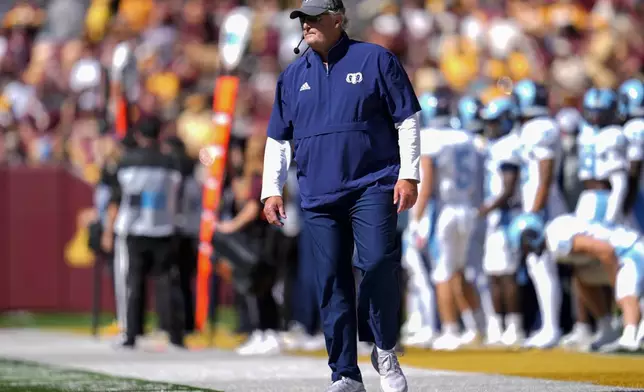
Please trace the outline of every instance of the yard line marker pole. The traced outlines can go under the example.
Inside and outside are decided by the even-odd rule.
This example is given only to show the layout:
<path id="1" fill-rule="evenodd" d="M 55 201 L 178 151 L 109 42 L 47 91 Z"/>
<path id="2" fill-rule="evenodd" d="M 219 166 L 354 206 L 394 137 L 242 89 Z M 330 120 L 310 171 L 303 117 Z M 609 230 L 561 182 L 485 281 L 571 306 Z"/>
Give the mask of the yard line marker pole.
<path id="1" fill-rule="evenodd" d="M 227 160 L 228 148 L 240 82 L 240 78 L 234 74 L 245 53 L 250 38 L 251 24 L 253 14 L 251 9 L 247 7 L 237 7 L 227 15 L 222 26 L 219 51 L 223 72 L 216 80 L 214 89 L 213 110 L 213 118 L 214 130 L 210 144 L 200 151 L 200 160 L 208 169 L 203 188 L 199 251 L 197 265 L 196 300 L 195 311 L 195 327 L 202 332 L 208 321 L 210 300 L 210 285 L 213 268 L 211 260 L 211 256 L 214 250 L 212 246 L 212 237 L 216 229 Z M 210 325 L 210 340 L 214 326 Z"/>

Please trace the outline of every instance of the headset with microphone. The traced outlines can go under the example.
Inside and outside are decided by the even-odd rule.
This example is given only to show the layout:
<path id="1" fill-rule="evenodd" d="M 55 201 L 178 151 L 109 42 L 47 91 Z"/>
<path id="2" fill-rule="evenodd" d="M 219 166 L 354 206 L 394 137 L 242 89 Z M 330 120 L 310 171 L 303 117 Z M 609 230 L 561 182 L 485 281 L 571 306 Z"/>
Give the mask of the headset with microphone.
<path id="1" fill-rule="evenodd" d="M 298 55 L 299 53 L 300 55 L 300 51 L 299 47 L 304 40 L 304 35 L 301 40 L 300 40 L 298 44 L 293 50 L 294 54 Z M 307 49 L 303 52 L 305 52 L 311 47 L 307 47 Z"/>

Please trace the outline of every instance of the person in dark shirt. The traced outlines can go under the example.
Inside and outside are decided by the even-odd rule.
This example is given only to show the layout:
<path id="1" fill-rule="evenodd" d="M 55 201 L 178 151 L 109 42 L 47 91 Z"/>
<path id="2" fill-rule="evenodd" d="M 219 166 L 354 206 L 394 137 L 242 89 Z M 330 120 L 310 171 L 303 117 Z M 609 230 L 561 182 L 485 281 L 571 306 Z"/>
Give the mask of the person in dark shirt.
<path id="1" fill-rule="evenodd" d="M 126 152 L 119 163 L 116 173 L 117 180 L 111 191 L 111 199 L 102 240 L 105 250 L 115 250 L 115 264 L 121 264 L 120 270 L 128 279 L 118 279 L 127 286 L 127 316 L 125 322 L 125 336 L 120 346 L 124 348 L 134 348 L 137 336 L 143 325 L 142 312 L 145 282 L 148 275 L 154 275 L 157 279 L 156 295 L 162 305 L 159 309 L 161 324 L 169 330 L 171 347 L 184 348 L 184 336 L 180 294 L 175 251 L 177 204 L 182 177 L 176 159 L 161 152 L 158 141 L 161 128 L 160 121 L 150 117 L 135 130 L 139 147 Z"/>
<path id="2" fill-rule="evenodd" d="M 196 274 L 199 233 L 201 214 L 202 189 L 195 176 L 196 161 L 187 155 L 185 144 L 177 137 L 173 136 L 164 140 L 163 147 L 164 152 L 173 156 L 177 163 L 183 179 L 180 192 L 179 205 L 179 212 L 177 226 L 177 255 L 179 270 L 179 277 L 184 307 L 185 332 L 189 333 L 193 332 L 195 327 L 194 315 L 195 309 L 193 286 L 193 280 Z"/>

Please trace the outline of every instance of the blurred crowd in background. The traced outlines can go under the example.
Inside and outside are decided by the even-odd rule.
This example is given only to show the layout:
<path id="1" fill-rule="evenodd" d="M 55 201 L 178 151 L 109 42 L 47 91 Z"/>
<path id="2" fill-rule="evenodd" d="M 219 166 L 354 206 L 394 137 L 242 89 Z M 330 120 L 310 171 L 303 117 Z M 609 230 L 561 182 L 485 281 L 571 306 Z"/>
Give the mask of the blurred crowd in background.
<path id="1" fill-rule="evenodd" d="M 289 10 L 300 5 L 298 0 L 7 0 L 0 2 L 0 165 L 64 165 L 91 184 L 99 182 L 103 167 L 116 161 L 121 146 L 112 126 L 114 107 L 106 92 L 114 48 L 122 37 L 135 37 L 140 92 L 133 118 L 152 115 L 163 120 L 163 137 L 179 136 L 193 160 L 207 143 L 213 129 L 211 110 L 215 80 L 221 71 L 218 46 L 220 26 L 229 10 L 245 5 L 253 11 L 249 48 L 237 72 L 241 80 L 229 154 L 230 161 L 223 204 L 243 205 L 245 200 L 257 198 L 261 177 L 266 126 L 270 116 L 277 78 L 282 69 L 296 58 L 293 49 L 301 39 L 300 22 L 288 19 Z M 589 86 L 615 88 L 624 80 L 644 74 L 644 1 L 640 0 L 532 0 L 346 0 L 350 36 L 390 48 L 401 59 L 419 95 L 446 84 L 459 94 L 475 94 L 485 102 L 511 91 L 514 82 L 527 78 L 546 84 L 550 90 L 552 113 L 579 106 Z M 273 315 L 260 316 L 260 329 L 278 329 L 272 297 L 283 301 L 288 294 L 274 289 L 268 304 L 259 305 Z M 282 233 L 288 238 L 297 236 L 297 199 L 287 197 L 289 219 Z M 278 258 L 297 258 L 297 250 L 280 248 Z M 295 178 L 286 191 L 297 197 Z M 248 333 L 259 326 L 246 324 L 241 330 Z M 229 217 L 235 215 L 235 207 L 223 211 Z M 576 126 L 561 131 L 576 132 Z"/>
<path id="2" fill-rule="evenodd" d="M 212 128 L 210 111 L 214 81 L 219 69 L 218 51 L 219 27 L 227 12 L 237 6 L 249 6 L 254 13 L 249 51 L 239 70 L 243 80 L 233 132 L 234 145 L 242 146 L 249 135 L 263 133 L 269 116 L 277 74 L 296 57 L 292 50 L 301 36 L 299 22 L 288 19 L 288 10 L 298 5 L 296 0 L 19 0 L 2 2 L 0 40 L 0 163 L 12 165 L 67 164 L 90 182 L 97 181 L 103 160 L 113 152 L 114 138 L 101 127 L 110 116 L 103 94 L 104 81 L 96 66 L 108 69 L 118 35 L 133 33 L 138 37 L 137 56 L 142 94 L 138 103 L 140 113 L 156 113 L 166 121 L 166 133 L 180 135 L 194 157 Z M 640 0 L 586 1 L 392 0 L 358 0 L 346 2 L 352 36 L 388 47 L 401 58 L 419 94 L 445 81 L 458 92 L 480 93 L 490 98 L 510 88 L 512 82 L 528 77 L 548 84 L 552 92 L 554 108 L 577 105 L 581 96 L 589 86 L 616 87 L 619 82 L 644 70 L 644 3 Z"/>

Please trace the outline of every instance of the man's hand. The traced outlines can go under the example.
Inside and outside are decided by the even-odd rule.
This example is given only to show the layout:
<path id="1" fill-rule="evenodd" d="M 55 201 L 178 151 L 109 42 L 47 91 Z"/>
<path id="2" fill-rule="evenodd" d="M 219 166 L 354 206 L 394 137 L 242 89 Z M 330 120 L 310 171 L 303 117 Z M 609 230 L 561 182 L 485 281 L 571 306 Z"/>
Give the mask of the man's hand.
<path id="1" fill-rule="evenodd" d="M 113 248 L 114 237 L 112 232 L 108 230 L 104 230 L 102 235 L 101 242 L 101 246 L 104 252 L 108 253 L 112 252 Z"/>
<path id="2" fill-rule="evenodd" d="M 279 219 L 286 219 L 286 215 L 284 207 L 283 198 L 280 196 L 273 196 L 266 199 L 264 206 L 264 213 L 268 222 L 273 225 L 281 227 L 284 224 Z"/>
<path id="3" fill-rule="evenodd" d="M 394 190 L 394 198 L 393 200 L 394 204 L 398 204 L 398 214 L 413 207 L 418 197 L 418 183 L 413 180 L 402 179 L 397 181 Z"/>

